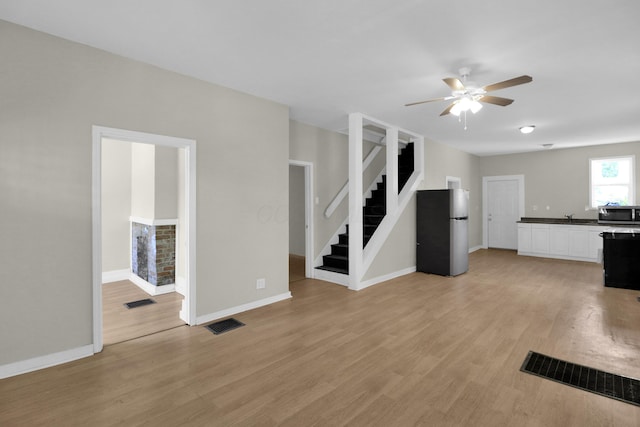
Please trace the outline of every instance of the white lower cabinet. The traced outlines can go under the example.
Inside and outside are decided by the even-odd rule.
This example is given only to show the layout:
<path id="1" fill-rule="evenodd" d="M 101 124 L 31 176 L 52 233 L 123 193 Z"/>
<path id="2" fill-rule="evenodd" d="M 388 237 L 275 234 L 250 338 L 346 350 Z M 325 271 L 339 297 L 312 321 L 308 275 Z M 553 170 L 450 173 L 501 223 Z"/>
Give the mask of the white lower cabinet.
<path id="1" fill-rule="evenodd" d="M 518 223 L 518 253 L 525 252 L 531 252 L 532 244 L 532 237 L 531 228 L 530 224 Z"/>
<path id="2" fill-rule="evenodd" d="M 556 255 L 565 256 L 569 255 L 569 227 L 565 226 L 549 225 L 549 255 Z"/>
<path id="3" fill-rule="evenodd" d="M 539 254 L 549 254 L 549 226 L 545 224 L 536 224 L 531 226 L 531 230 L 532 242 L 531 252 Z"/>
<path id="4" fill-rule="evenodd" d="M 604 229 L 604 227 L 590 227 L 588 238 L 588 258 L 596 259 L 596 262 L 601 262 L 602 260 L 603 239 L 600 235 Z"/>
<path id="5" fill-rule="evenodd" d="M 535 223 L 518 223 L 518 254 L 545 257 L 577 260 L 584 261 L 599 262 L 601 257 L 602 239 L 599 234 L 603 231 L 605 227 L 584 225 L 566 225 Z"/>
<path id="6" fill-rule="evenodd" d="M 589 248 L 590 230 L 584 230 L 579 227 L 573 227 L 569 229 L 568 238 L 568 254 L 573 257 L 589 258 Z"/>

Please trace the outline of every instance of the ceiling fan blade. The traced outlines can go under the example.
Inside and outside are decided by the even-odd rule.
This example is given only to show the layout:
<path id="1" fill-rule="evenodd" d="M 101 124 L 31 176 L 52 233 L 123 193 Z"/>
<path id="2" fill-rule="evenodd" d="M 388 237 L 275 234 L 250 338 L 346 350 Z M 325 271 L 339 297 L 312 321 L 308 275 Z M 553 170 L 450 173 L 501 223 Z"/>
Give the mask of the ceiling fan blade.
<path id="1" fill-rule="evenodd" d="M 442 80 L 454 91 L 463 91 L 465 88 L 463 83 L 457 78 L 446 78 Z"/>
<path id="2" fill-rule="evenodd" d="M 478 99 L 478 101 L 497 105 L 502 106 L 506 106 L 511 104 L 514 100 L 512 99 L 505 98 L 493 96 L 485 95 Z"/>
<path id="3" fill-rule="evenodd" d="M 409 104 L 405 104 L 405 106 L 411 106 L 426 103 L 445 100 L 449 97 L 442 97 L 440 98 L 430 99 L 428 100 L 410 103 Z"/>
<path id="4" fill-rule="evenodd" d="M 528 83 L 532 81 L 532 77 L 527 75 L 522 75 L 522 76 L 500 82 L 482 87 L 487 92 L 493 91 L 505 88 L 523 84 Z"/>
<path id="5" fill-rule="evenodd" d="M 455 103 L 456 102 L 452 103 L 439 115 L 442 116 L 449 114 L 451 109 L 452 109 L 455 104 Z"/>

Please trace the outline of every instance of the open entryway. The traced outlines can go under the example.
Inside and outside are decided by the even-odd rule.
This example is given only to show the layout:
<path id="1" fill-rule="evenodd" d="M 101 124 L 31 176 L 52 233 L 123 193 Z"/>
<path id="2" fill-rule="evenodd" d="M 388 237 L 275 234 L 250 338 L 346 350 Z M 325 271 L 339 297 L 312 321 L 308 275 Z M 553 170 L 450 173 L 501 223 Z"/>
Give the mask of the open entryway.
<path id="1" fill-rule="evenodd" d="M 483 247 L 492 248 L 509 249 L 513 250 L 517 249 L 517 223 L 524 214 L 524 175 L 514 175 L 512 176 L 501 176 L 483 177 Z"/>
<path id="2" fill-rule="evenodd" d="M 172 137 L 94 126 L 93 131 L 93 265 L 94 352 L 101 351 L 103 344 L 122 341 L 184 324 L 195 324 L 195 141 Z M 150 299 L 154 304 L 127 309 L 122 301 L 133 302 Z M 118 158 L 118 146 L 133 160 L 126 163 L 124 154 L 120 156 L 122 163 L 114 162 L 113 157 Z M 114 194 L 114 190 L 130 184 L 129 194 Z M 145 173 L 145 162 L 150 165 L 151 173 Z M 114 184 L 119 179 L 130 183 Z M 139 167 L 132 167 L 134 160 Z M 149 185 L 144 181 L 154 181 Z"/>
<path id="3" fill-rule="evenodd" d="M 289 277 L 290 282 L 314 277 L 313 258 L 313 208 L 314 204 L 313 195 L 313 163 L 290 160 L 289 165 Z"/>

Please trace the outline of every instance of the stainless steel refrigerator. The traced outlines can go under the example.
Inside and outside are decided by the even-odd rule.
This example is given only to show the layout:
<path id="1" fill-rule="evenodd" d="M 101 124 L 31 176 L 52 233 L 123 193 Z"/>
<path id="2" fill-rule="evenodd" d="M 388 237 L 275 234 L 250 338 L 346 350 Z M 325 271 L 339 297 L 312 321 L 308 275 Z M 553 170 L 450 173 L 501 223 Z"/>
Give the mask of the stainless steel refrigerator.
<path id="1" fill-rule="evenodd" d="M 469 195 L 468 191 L 460 189 L 448 189 L 446 190 L 422 190 L 417 192 L 417 271 L 448 276 L 455 276 L 468 271 L 468 205 Z"/>

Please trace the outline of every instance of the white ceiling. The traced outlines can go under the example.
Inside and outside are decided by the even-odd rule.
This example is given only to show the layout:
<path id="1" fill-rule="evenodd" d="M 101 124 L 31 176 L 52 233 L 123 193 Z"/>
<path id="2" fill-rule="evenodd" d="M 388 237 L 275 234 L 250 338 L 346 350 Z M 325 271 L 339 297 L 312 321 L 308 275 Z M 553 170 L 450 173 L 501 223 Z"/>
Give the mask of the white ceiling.
<path id="1" fill-rule="evenodd" d="M 470 153 L 485 155 L 542 150 L 542 144 L 554 144 L 554 148 L 636 141 L 640 141 L 640 99 L 636 85 L 640 72 L 640 2 L 636 0 L 540 0 L 536 1 L 490 0 L 425 1 L 417 0 L 145 0 L 0 0 L 0 18 L 131 58 L 289 105 L 291 119 L 342 132 L 347 126 L 347 113 L 360 112 Z M 468 115 L 466 132 L 455 116 L 438 116 L 448 105 L 445 101 L 404 108 L 405 103 L 449 95 L 450 91 L 441 78 L 457 76 L 459 67 L 472 68 L 471 79 L 482 86 L 526 74 L 533 77 L 532 83 L 496 91 L 493 95 L 516 99 L 511 106 L 486 105 L 477 115 Z M 536 124 L 536 132 L 521 136 L 517 127 Z"/>

